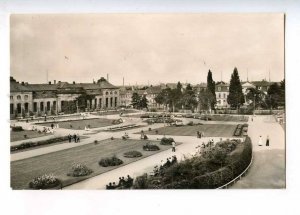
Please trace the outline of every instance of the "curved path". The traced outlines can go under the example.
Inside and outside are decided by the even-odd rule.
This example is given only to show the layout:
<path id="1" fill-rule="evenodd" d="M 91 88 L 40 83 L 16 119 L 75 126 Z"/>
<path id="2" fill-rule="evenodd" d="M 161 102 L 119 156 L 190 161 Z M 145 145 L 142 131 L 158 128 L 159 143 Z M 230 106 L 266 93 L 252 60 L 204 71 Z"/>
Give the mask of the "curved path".
<path id="1" fill-rule="evenodd" d="M 253 145 L 253 162 L 246 176 L 229 188 L 237 189 L 241 188 L 260 189 L 270 189 L 274 188 L 281 189 L 286 187 L 285 149 L 285 133 L 281 125 L 276 122 L 273 116 L 255 116 L 253 122 L 249 119 L 249 127 L 248 134 L 251 138 Z M 261 134 L 263 141 L 264 146 L 258 146 L 258 139 Z M 270 147 L 265 146 L 266 136 L 269 135 L 270 141 Z"/>

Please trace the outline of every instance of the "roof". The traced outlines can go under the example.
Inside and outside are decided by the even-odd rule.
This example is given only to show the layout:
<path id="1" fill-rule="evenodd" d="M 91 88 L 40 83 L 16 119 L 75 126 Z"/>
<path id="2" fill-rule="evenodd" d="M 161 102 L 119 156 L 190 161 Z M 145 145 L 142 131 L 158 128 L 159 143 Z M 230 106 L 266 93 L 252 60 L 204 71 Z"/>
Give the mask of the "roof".
<path id="1" fill-rule="evenodd" d="M 56 93 L 53 91 L 37 91 L 33 93 L 33 97 L 34 99 L 49 98 L 56 98 Z"/>
<path id="2" fill-rule="evenodd" d="M 21 91 L 26 92 L 30 92 L 31 90 L 25 85 L 23 85 L 17 82 L 10 82 L 10 92 L 19 92 Z"/>
<path id="3" fill-rule="evenodd" d="M 149 94 L 159 94 L 162 90 L 160 86 L 153 86 L 148 88 L 147 87 L 146 92 Z"/>
<path id="4" fill-rule="evenodd" d="M 56 90 L 58 86 L 54 84 L 27 84 L 29 85 L 24 85 L 31 91 L 51 91 Z"/>

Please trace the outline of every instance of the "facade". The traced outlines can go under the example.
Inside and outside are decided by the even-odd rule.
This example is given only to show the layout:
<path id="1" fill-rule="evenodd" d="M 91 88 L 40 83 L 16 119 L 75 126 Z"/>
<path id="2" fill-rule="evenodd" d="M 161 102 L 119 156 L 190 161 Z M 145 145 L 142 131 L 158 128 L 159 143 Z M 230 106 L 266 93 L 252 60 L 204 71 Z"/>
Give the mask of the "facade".
<path id="1" fill-rule="evenodd" d="M 216 102 L 216 108 L 227 108 L 231 106 L 227 103 L 227 98 L 229 94 L 229 84 L 226 83 L 221 81 L 215 85 Z"/>
<path id="2" fill-rule="evenodd" d="M 120 105 L 123 107 L 130 107 L 132 102 L 132 98 L 133 92 L 132 87 L 121 87 L 120 90 Z"/>
<path id="3" fill-rule="evenodd" d="M 44 84 L 37 84 L 19 83 L 11 77 L 10 84 L 10 116 L 12 117 L 38 116 L 51 115 L 62 113 L 72 113 L 84 111 L 107 109 L 114 109 L 120 106 L 120 95 L 119 88 L 109 83 L 103 77 L 96 82 L 92 83 L 77 83 L 73 82 L 72 84 L 65 82 L 52 83 Z"/>

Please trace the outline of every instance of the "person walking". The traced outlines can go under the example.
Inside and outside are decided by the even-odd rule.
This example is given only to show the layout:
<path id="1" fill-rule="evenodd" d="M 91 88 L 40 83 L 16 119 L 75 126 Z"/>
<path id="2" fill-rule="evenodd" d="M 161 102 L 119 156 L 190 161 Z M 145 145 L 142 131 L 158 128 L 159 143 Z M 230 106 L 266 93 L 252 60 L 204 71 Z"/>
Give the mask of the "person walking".
<path id="1" fill-rule="evenodd" d="M 262 136 L 260 135 L 258 143 L 259 146 L 262 146 Z"/>
<path id="2" fill-rule="evenodd" d="M 174 140 L 172 142 L 172 152 L 175 152 L 176 150 L 176 144 Z"/>
<path id="3" fill-rule="evenodd" d="M 70 144 L 72 140 L 72 138 L 70 134 L 69 133 L 68 138 Z"/>
<path id="4" fill-rule="evenodd" d="M 266 146 L 269 146 L 269 141 L 270 143 L 269 137 L 268 135 L 266 141 Z"/>

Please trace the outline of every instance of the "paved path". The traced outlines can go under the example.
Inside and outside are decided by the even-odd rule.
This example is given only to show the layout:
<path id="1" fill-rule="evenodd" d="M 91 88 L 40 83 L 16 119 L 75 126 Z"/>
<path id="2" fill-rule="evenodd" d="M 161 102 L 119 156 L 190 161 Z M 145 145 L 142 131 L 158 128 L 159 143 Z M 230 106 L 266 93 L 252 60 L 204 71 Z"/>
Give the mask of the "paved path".
<path id="1" fill-rule="evenodd" d="M 276 122 L 273 116 L 255 116 L 253 122 L 249 120 L 249 126 L 248 135 L 251 137 L 253 145 L 253 162 L 251 167 L 247 175 L 231 187 L 232 189 L 239 188 L 266 188 L 264 189 L 273 188 L 285 188 L 286 171 L 285 168 L 285 134 L 280 124 Z M 259 135 L 262 135 L 264 146 L 258 146 Z M 265 146 L 265 142 L 267 135 L 269 135 L 270 141 L 270 146 L 268 147 Z"/>

